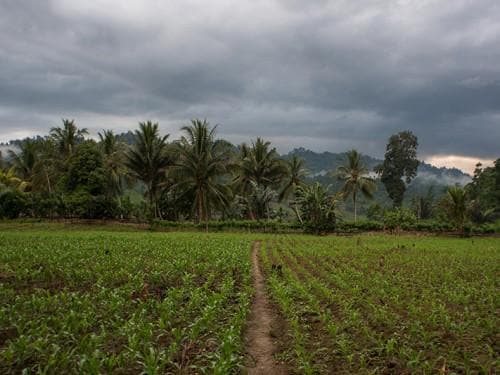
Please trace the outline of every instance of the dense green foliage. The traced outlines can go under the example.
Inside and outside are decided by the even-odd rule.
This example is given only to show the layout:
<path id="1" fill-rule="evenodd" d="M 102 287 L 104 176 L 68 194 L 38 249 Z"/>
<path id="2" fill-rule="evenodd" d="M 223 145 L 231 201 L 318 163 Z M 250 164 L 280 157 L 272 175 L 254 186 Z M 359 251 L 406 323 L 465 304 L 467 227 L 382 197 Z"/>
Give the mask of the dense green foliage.
<path id="1" fill-rule="evenodd" d="M 417 151 L 418 143 L 417 138 L 411 131 L 403 131 L 390 137 L 387 145 L 384 162 L 376 168 L 381 177 L 381 180 L 393 202 L 394 207 L 400 207 L 402 204 L 406 186 L 416 175 L 417 169 L 419 162 L 417 158 Z"/>
<path id="2" fill-rule="evenodd" d="M 235 173 L 232 184 L 239 199 L 243 206 L 243 214 L 247 217 L 253 219 L 269 218 L 269 206 L 271 201 L 277 198 L 279 188 L 286 176 L 288 171 L 293 172 L 287 169 L 287 165 L 281 160 L 275 148 L 272 148 L 270 143 L 259 137 L 250 146 L 244 143 L 240 146 L 236 163 L 232 166 Z"/>
<path id="3" fill-rule="evenodd" d="M 193 120 L 191 125 L 182 128 L 184 134 L 177 145 L 178 158 L 173 170 L 173 176 L 176 181 L 172 187 L 175 190 L 180 190 L 183 196 L 193 197 L 193 210 L 196 214 L 198 221 L 208 221 L 214 208 L 225 209 L 228 205 L 230 190 L 228 186 L 222 182 L 221 177 L 227 174 L 230 156 L 230 147 L 227 142 L 215 139 L 216 127 L 210 128 L 208 121 Z"/>
<path id="4" fill-rule="evenodd" d="M 6 191 L 0 194 L 0 217 L 11 219 L 17 218 L 22 212 L 26 211 L 28 204 L 24 195 L 20 192 L 16 190 Z"/>
<path id="5" fill-rule="evenodd" d="M 423 220 L 440 221 L 444 226 L 453 225 L 454 229 L 465 234 L 470 226 L 491 224 L 500 218 L 500 159 L 491 167 L 477 169 L 472 182 L 466 186 L 460 219 L 453 207 L 449 186 L 434 189 L 418 190 L 412 185 L 419 163 L 417 159 L 417 138 L 409 131 L 398 133 L 390 137 L 383 163 L 377 167 L 372 159 L 354 150 L 337 157 L 328 169 L 313 177 L 306 169 L 304 160 L 295 155 L 282 158 L 270 142 L 258 137 L 253 141 L 236 146 L 216 137 L 217 128 L 205 120 L 193 119 L 189 125 L 183 127 L 180 139 L 169 141 L 168 135 L 161 135 L 159 124 L 148 121 L 139 123 L 139 129 L 121 136 L 104 129 L 97 141 L 87 138 L 87 129 L 79 129 L 74 120 L 63 119 L 62 126 L 52 128 L 49 135 L 15 142 L 5 157 L 0 157 L 0 197 L 0 218 L 44 218 L 117 219 L 125 221 L 150 222 L 157 220 L 177 221 L 188 227 L 190 223 L 204 223 L 207 230 L 215 220 L 231 221 L 252 220 L 285 222 L 293 226 L 300 225 L 304 230 L 319 233 L 335 230 L 336 223 L 358 219 L 376 221 L 387 229 L 415 227 L 404 221 L 400 210 L 405 192 L 411 191 L 402 210 L 412 209 L 418 223 Z M 379 178 L 372 178 L 374 169 L 379 172 Z M 337 193 L 343 194 L 344 202 L 339 201 Z M 389 208 L 388 196 L 394 201 Z M 313 157 L 304 151 L 301 155 Z"/>
<path id="6" fill-rule="evenodd" d="M 470 213 L 475 222 L 483 222 L 498 219 L 500 218 L 500 158 L 495 161 L 495 162 L 493 167 L 482 168 L 480 164 L 477 165 L 472 182 L 466 187 L 466 191 L 471 200 Z"/>
<path id="7" fill-rule="evenodd" d="M 338 199 L 336 196 L 331 195 L 325 187 L 318 183 L 316 183 L 309 186 L 299 187 L 297 193 L 297 202 L 302 213 L 302 218 L 306 231 L 319 234 L 335 230 L 336 219 L 336 215 L 335 211 Z"/>
<path id="8" fill-rule="evenodd" d="M 80 232 L 19 231 L 15 232 L 0 232 L 0 370 L 2 374 L 23 372 L 30 373 L 142 373 L 153 374 L 185 372 L 229 374 L 237 372 L 243 362 L 242 331 L 250 303 L 251 287 L 249 250 L 251 239 L 229 235 L 132 233 L 92 231 Z"/>
<path id="9" fill-rule="evenodd" d="M 167 167 L 170 163 L 169 157 L 166 151 L 168 135 L 160 136 L 159 131 L 158 124 L 149 121 L 139 124 L 140 129 L 135 132 L 136 142 L 127 155 L 126 165 L 135 176 L 146 185 L 147 192 L 150 208 L 152 208 L 154 217 L 159 217 L 158 196 L 158 191 L 161 183 L 164 179 Z"/>

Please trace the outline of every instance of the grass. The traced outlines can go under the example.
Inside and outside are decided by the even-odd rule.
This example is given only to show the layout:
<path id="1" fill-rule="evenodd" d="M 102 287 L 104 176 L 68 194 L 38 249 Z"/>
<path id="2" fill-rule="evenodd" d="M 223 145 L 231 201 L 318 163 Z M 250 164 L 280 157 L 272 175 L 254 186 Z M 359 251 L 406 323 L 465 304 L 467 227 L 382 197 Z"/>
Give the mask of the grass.
<path id="1" fill-rule="evenodd" d="M 262 239 L 260 259 L 270 297 L 276 306 L 276 314 L 283 329 L 281 351 L 275 355 L 299 373 L 493 373 L 499 370 L 499 301 L 500 238 L 451 238 L 432 236 L 359 235 L 350 237 L 293 235 L 176 233 L 141 232 L 136 228 L 80 226 L 34 223 L 2 223 L 0 227 L 0 373 L 86 373 L 240 373 L 245 362 L 244 329 L 252 297 L 250 251 L 253 240 Z"/>

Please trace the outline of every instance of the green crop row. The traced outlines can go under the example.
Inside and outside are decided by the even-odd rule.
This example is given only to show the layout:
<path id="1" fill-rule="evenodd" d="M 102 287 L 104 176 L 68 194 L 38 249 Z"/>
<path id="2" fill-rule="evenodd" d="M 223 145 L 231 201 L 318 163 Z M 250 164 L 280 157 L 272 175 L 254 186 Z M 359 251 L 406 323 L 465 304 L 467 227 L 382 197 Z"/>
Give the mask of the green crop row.
<path id="1" fill-rule="evenodd" d="M 500 242 L 495 238 L 467 239 L 427 237 L 366 235 L 354 237 L 333 237 L 315 238 L 300 236 L 277 237 L 264 243 L 262 258 L 268 260 L 262 263 L 267 274 L 269 291 L 279 306 L 282 316 L 288 323 L 290 340 L 286 351 L 291 368 L 301 367 L 319 373 L 493 373 L 498 371 L 499 349 L 498 345 L 500 302 L 498 298 L 500 262 Z M 272 265 L 280 265 L 280 273 L 276 272 Z"/>
<path id="2" fill-rule="evenodd" d="M 0 238 L 0 373 L 104 373 L 119 372 L 157 374 L 169 372 L 203 372 L 223 374 L 238 373 L 243 361 L 242 332 L 252 295 L 249 253 L 251 241 L 242 237 L 186 233 L 163 234 L 153 233 L 65 232 L 2 232 Z"/>

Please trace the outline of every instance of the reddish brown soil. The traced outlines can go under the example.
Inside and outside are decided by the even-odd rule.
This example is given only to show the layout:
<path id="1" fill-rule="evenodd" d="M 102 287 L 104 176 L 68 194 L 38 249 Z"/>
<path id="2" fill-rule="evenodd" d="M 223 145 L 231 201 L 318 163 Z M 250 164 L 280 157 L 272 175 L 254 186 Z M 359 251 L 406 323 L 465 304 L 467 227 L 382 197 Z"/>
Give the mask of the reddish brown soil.
<path id="1" fill-rule="evenodd" d="M 247 351 L 250 358 L 250 363 L 246 369 L 247 373 L 253 375 L 273 374 L 280 375 L 288 373 L 285 366 L 275 361 L 273 356 L 278 350 L 278 343 L 272 336 L 276 326 L 279 324 L 277 315 L 270 303 L 266 293 L 265 280 L 260 268 L 259 263 L 260 242 L 256 241 L 252 250 L 252 269 L 255 294 L 251 311 L 247 325 L 246 335 Z"/>

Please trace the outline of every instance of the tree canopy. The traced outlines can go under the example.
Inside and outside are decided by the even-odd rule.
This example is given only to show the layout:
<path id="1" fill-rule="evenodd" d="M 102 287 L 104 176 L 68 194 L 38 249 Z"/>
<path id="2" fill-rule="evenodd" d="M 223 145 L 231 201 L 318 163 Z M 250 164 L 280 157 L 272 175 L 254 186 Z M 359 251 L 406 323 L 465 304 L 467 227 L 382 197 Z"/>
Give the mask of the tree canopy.
<path id="1" fill-rule="evenodd" d="M 370 170 L 377 163 L 356 150 L 348 151 L 325 174 L 313 177 L 303 160 L 295 154 L 281 157 L 271 142 L 260 137 L 237 146 L 217 137 L 218 125 L 212 126 L 208 121 L 195 118 L 181 129 L 180 138 L 169 141 L 169 134 L 162 134 L 159 124 L 152 121 L 139 122 L 137 131 L 119 135 L 105 129 L 94 140 L 72 120 L 64 119 L 61 127 L 52 128 L 47 136 L 18 140 L 9 151 L 0 158 L 0 217 L 95 218 L 111 218 L 123 220 L 152 221 L 167 219 L 179 221 L 189 220 L 207 226 L 211 220 L 227 220 L 284 221 L 297 224 L 316 233 L 332 230 L 349 219 L 340 213 L 353 210 L 354 225 L 360 216 L 397 228 L 412 225 L 417 221 L 431 219 L 444 221 L 462 231 L 471 223 L 484 224 L 500 219 L 500 158 L 490 167 L 477 166 L 472 182 L 463 188 L 452 186 L 447 190 L 431 189 L 416 191 L 408 190 L 409 206 L 401 208 L 407 185 L 417 174 L 417 137 L 408 130 L 389 137 L 384 162 L 375 169 L 379 177 Z M 376 184 L 383 185 L 397 210 L 388 207 L 385 191 L 375 190 Z M 370 207 L 363 206 L 367 199 L 374 199 Z"/>
<path id="2" fill-rule="evenodd" d="M 390 198 L 392 199 L 394 207 L 399 207 L 402 205 L 404 194 L 406 190 L 406 186 L 416 175 L 419 163 L 417 156 L 418 138 L 410 131 L 404 131 L 393 135 L 389 139 L 386 149 L 384 160 L 382 164 L 376 167 L 376 171 L 378 172 Z"/>

